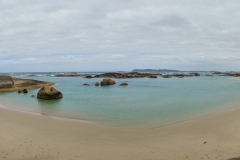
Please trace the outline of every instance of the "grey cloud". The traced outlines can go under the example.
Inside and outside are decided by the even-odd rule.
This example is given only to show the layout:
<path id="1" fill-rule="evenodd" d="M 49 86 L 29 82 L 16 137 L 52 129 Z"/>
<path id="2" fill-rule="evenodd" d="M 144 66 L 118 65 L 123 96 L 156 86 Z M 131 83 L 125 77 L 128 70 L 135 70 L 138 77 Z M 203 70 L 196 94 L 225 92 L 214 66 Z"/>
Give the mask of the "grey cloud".
<path id="1" fill-rule="evenodd" d="M 114 70 L 130 70 L 134 68 L 171 68 L 199 70 L 205 69 L 210 70 L 216 70 L 220 69 L 229 70 L 238 70 L 239 66 L 237 62 L 239 56 L 240 24 L 238 20 L 240 16 L 240 2 L 236 0 L 227 1 L 223 0 L 216 1 L 198 0 L 193 1 L 189 0 L 171 0 L 167 1 L 161 0 L 121 0 L 123 1 L 115 0 L 110 1 L 104 0 L 95 1 L 91 0 L 75 0 L 65 1 L 53 0 L 49 1 L 45 0 L 38 0 L 34 1 L 26 0 L 19 1 L 13 0 L 0 0 L 0 72 L 9 71 L 19 71 L 26 70 L 23 64 L 35 64 L 31 69 L 38 69 L 48 70 L 40 65 L 51 67 L 52 62 L 56 66 L 55 70 L 62 70 L 66 69 L 65 65 L 71 70 L 106 70 L 106 68 L 110 68 Z M 70 55 L 80 55 L 75 57 Z"/>

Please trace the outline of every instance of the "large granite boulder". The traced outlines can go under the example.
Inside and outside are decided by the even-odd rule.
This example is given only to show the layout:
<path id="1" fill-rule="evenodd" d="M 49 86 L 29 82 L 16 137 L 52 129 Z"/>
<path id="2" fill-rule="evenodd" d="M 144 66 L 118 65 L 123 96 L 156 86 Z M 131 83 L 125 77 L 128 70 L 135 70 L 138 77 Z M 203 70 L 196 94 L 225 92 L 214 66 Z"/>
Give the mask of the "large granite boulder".
<path id="1" fill-rule="evenodd" d="M 58 99 L 63 97 L 62 93 L 57 90 L 53 87 L 49 86 L 46 86 L 42 87 L 39 91 L 37 95 L 37 98 L 42 99 L 48 100 L 53 99 Z"/>
<path id="2" fill-rule="evenodd" d="M 100 85 L 101 83 L 101 86 L 108 85 L 113 85 L 117 83 L 113 80 L 109 78 L 105 78 L 101 81 Z"/>

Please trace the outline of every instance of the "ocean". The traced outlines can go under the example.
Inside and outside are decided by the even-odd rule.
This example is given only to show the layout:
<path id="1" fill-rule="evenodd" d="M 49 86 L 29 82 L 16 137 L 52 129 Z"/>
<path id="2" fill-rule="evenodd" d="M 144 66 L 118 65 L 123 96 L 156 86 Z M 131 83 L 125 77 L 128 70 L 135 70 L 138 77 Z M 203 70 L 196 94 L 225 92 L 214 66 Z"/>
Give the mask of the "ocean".
<path id="1" fill-rule="evenodd" d="M 122 127 L 142 127 L 153 128 L 202 117 L 207 116 L 235 108 L 240 107 L 240 81 L 230 77 L 224 77 L 216 76 L 207 78 L 203 72 L 200 77 L 170 78 L 165 79 L 161 77 L 155 78 L 112 79 L 118 84 L 109 86 L 94 86 L 95 82 L 100 82 L 103 78 L 96 78 L 88 79 L 81 77 L 54 77 L 54 73 L 10 73 L 7 75 L 12 75 L 16 77 L 30 79 L 53 82 L 55 83 L 54 87 L 63 93 L 64 98 L 56 100 L 45 100 L 37 99 L 36 96 L 39 89 L 30 90 L 28 94 L 19 94 L 16 92 L 0 93 L 0 103 L 6 107 L 16 110 L 43 114 L 43 115 L 89 121 L 101 124 Z M 123 82 L 127 82 L 129 86 L 118 86 Z M 90 84 L 90 86 L 83 86 L 84 82 Z M 97 74 L 95 71 L 87 74 Z M 35 95 L 35 97 L 30 96 Z"/>

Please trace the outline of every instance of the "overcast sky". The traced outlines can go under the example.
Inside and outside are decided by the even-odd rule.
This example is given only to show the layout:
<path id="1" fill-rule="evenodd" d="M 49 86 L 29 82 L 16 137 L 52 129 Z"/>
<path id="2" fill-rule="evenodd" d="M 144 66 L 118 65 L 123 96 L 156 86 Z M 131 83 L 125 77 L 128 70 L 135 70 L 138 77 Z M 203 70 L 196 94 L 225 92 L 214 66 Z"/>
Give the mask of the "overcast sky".
<path id="1" fill-rule="evenodd" d="M 0 72 L 37 71 L 115 71 L 123 70 L 128 71 L 137 68 L 171 69 L 186 70 L 217 70 L 226 71 L 231 70 L 240 71 L 240 0 L 93 0 L 0 0 Z"/>

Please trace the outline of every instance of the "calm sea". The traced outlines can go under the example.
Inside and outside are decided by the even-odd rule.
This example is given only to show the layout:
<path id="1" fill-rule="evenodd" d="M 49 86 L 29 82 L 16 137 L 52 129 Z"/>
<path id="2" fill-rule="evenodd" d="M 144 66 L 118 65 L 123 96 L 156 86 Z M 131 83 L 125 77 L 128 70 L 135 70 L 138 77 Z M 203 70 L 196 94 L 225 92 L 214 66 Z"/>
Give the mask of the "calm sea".
<path id="1" fill-rule="evenodd" d="M 57 100 L 40 100 L 30 95 L 37 95 L 38 89 L 34 90 L 30 90 L 28 94 L 18 94 L 17 92 L 5 93 L 0 93 L 0 103 L 7 107 L 18 110 L 44 114 L 45 115 L 85 120 L 114 126 L 135 127 L 156 127 L 174 123 L 199 117 L 206 116 L 222 111 L 238 107 L 240 103 L 240 81 L 227 77 L 221 77 L 217 76 L 213 77 L 199 76 L 201 77 L 177 78 L 172 78 L 166 79 L 159 77 L 156 79 L 143 78 L 129 79 L 114 79 L 117 83 L 116 85 L 100 87 L 94 86 L 95 82 L 100 82 L 102 78 L 87 79 L 80 77 L 53 77 L 51 73 L 41 73 L 35 74 L 30 73 L 26 74 L 13 75 L 23 78 L 54 82 L 55 88 L 63 93 L 64 98 Z M 123 82 L 127 82 L 130 86 L 122 87 L 118 86 Z M 83 86 L 84 82 L 90 84 L 90 86 Z"/>

